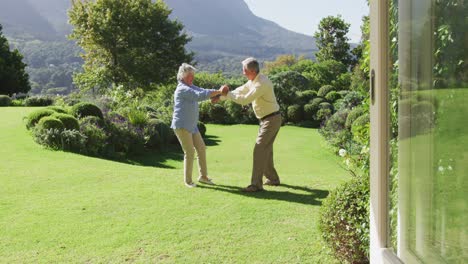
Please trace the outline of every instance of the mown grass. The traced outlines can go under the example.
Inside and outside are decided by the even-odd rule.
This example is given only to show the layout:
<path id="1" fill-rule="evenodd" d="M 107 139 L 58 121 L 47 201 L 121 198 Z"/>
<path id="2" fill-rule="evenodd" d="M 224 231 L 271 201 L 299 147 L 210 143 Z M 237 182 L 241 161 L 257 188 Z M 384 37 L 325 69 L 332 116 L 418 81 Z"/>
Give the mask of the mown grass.
<path id="1" fill-rule="evenodd" d="M 316 130 L 294 127 L 282 127 L 275 145 L 275 159 L 283 186 L 267 188 L 267 192 L 245 195 L 238 190 L 249 184 L 252 150 L 258 126 L 237 125 L 233 126 L 208 125 L 207 153 L 210 177 L 216 182 L 216 186 L 201 185 L 190 190 L 183 185 L 181 152 L 177 149 L 161 154 L 151 154 L 133 159 L 130 164 L 45 149 L 35 143 L 25 128 L 22 118 L 33 108 L 0 108 L 0 158 L 0 262 L 9 263 L 127 263 L 328 263 L 337 263 L 325 248 L 317 227 L 320 205 L 330 190 L 348 178 L 347 173 L 339 166 L 340 160 L 327 150 L 325 142 Z"/>

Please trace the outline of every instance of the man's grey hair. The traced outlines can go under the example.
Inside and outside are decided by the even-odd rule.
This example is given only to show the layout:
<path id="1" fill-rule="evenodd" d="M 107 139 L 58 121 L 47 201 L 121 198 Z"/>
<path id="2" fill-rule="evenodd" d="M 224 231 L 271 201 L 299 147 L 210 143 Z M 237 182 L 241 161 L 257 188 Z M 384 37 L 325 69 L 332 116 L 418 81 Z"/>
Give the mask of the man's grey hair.
<path id="1" fill-rule="evenodd" d="M 185 63 L 183 63 L 179 68 L 177 76 L 177 80 L 180 81 L 182 81 L 187 75 L 191 73 L 195 73 L 196 69 L 195 67 L 189 64 Z"/>
<path id="2" fill-rule="evenodd" d="M 251 57 L 250 57 L 241 62 L 244 68 L 249 70 L 254 71 L 258 74 L 260 72 L 260 68 L 259 63 L 255 58 Z"/>

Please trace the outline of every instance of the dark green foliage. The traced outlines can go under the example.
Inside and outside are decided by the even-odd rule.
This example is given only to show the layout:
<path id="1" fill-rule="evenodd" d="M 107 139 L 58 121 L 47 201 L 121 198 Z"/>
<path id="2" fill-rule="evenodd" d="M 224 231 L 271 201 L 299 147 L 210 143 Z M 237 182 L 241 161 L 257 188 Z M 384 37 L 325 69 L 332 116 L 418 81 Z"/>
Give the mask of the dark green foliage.
<path id="1" fill-rule="evenodd" d="M 319 108 L 322 109 L 331 109 L 329 110 L 333 111 L 333 107 L 332 104 L 331 104 L 328 102 L 322 102 L 319 104 Z"/>
<path id="2" fill-rule="evenodd" d="M 160 120 L 153 120 L 155 119 L 151 120 L 151 126 L 153 126 L 159 134 L 161 139 L 161 144 L 163 145 L 167 145 L 175 141 L 175 135 L 173 129 L 171 129 L 169 125 L 164 122 Z"/>
<path id="3" fill-rule="evenodd" d="M 309 83 L 308 79 L 299 73 L 295 71 L 286 71 L 270 76 L 271 81 L 273 82 L 275 94 L 279 104 L 282 112 L 286 112 L 288 106 L 296 103 L 296 93 L 299 92 L 309 90 Z"/>
<path id="4" fill-rule="evenodd" d="M 79 123 L 77 119 L 73 116 L 68 114 L 58 113 L 56 113 L 51 116 L 61 121 L 63 124 L 65 129 L 72 130 L 79 130 Z"/>
<path id="5" fill-rule="evenodd" d="M 5 95 L 0 95 L 0 106 L 10 106 L 12 102 L 9 96 Z"/>
<path id="6" fill-rule="evenodd" d="M 318 107 L 318 103 L 317 105 L 311 104 L 307 104 L 303 106 L 304 112 L 304 119 L 308 121 L 310 121 L 314 120 L 314 117 L 319 108 Z"/>
<path id="7" fill-rule="evenodd" d="M 204 123 L 199 121 L 197 124 L 198 129 L 200 133 L 202 136 L 203 138 L 206 134 L 206 130 L 207 131 L 206 127 Z"/>
<path id="8" fill-rule="evenodd" d="M 2 27 L 0 24 L 0 94 L 5 94 L 11 96 L 16 93 L 27 93 L 31 88 L 29 81 L 29 77 L 25 70 L 26 66 L 23 62 L 23 57 L 17 49 L 10 51 L 10 46 L 7 39 L 3 36 Z"/>
<path id="9" fill-rule="evenodd" d="M 295 104 L 297 105 L 292 105 L 288 107 L 287 112 L 287 117 L 288 121 L 289 121 L 296 124 L 302 121 L 303 119 L 304 114 L 303 111 L 303 107 L 300 105 Z"/>
<path id="10" fill-rule="evenodd" d="M 327 101 L 331 102 L 335 102 L 337 100 L 341 98 L 340 94 L 339 94 L 335 91 L 330 91 L 325 97 Z"/>
<path id="11" fill-rule="evenodd" d="M 350 91 L 343 99 L 343 103 L 342 107 L 348 108 L 351 109 L 355 107 L 356 106 L 361 105 L 364 99 L 364 96 L 357 92 L 353 91 Z"/>
<path id="12" fill-rule="evenodd" d="M 328 93 L 332 91 L 335 91 L 336 90 L 333 86 L 329 85 L 325 85 L 321 87 L 317 93 L 317 96 L 322 97 L 324 97 L 325 98 Z"/>
<path id="13" fill-rule="evenodd" d="M 219 104 L 214 104 L 216 105 L 212 105 L 212 106 L 209 113 L 209 117 L 211 121 L 218 124 L 222 124 L 226 123 L 226 117 L 228 117 L 226 109 L 221 105 Z"/>
<path id="14" fill-rule="evenodd" d="M 34 139 L 37 143 L 49 148 L 59 150 L 69 151 L 77 153 L 86 153 L 85 145 L 86 141 L 86 137 L 77 130 L 72 130 L 50 129 L 33 129 L 33 135 Z"/>
<path id="15" fill-rule="evenodd" d="M 367 113 L 357 118 L 353 123 L 351 129 L 351 131 L 353 135 L 355 140 L 361 143 L 367 143 L 365 142 L 360 142 L 364 139 L 367 139 L 368 135 L 364 135 L 364 133 L 368 133 L 369 128 L 370 124 L 370 118 L 369 113 Z"/>
<path id="16" fill-rule="evenodd" d="M 85 136 L 86 140 L 85 144 L 86 154 L 93 156 L 103 156 L 106 145 L 106 141 L 108 137 L 105 131 L 101 128 L 91 123 L 80 123 L 80 132 Z"/>
<path id="17" fill-rule="evenodd" d="M 347 129 L 350 129 L 352 125 L 356 119 L 364 114 L 365 112 L 364 108 L 358 106 L 358 107 L 353 108 L 349 113 L 349 114 L 346 120 L 346 124 L 345 125 Z"/>
<path id="18" fill-rule="evenodd" d="M 316 86 L 310 88 L 315 90 L 324 85 L 329 85 L 334 83 L 338 77 L 347 72 L 347 67 L 342 63 L 338 61 L 332 60 L 328 60 L 321 62 L 312 64 L 312 67 L 305 72 L 301 73 L 310 80 L 316 80 L 313 82 Z"/>
<path id="19" fill-rule="evenodd" d="M 65 114 L 67 114 L 67 111 L 63 108 L 59 106 L 50 106 L 46 108 L 49 109 L 50 109 L 58 113 Z"/>
<path id="20" fill-rule="evenodd" d="M 369 193 L 370 193 L 368 176 L 354 179 L 344 184 L 331 192 L 322 205 L 319 227 L 322 233 L 322 237 L 332 249 L 336 257 L 342 262 L 359 264 L 364 263 L 369 263 Z"/>
<path id="21" fill-rule="evenodd" d="M 94 116 L 98 117 L 102 119 L 103 117 L 102 110 L 101 112 L 100 108 L 95 105 L 91 103 L 83 102 L 76 104 L 71 108 L 71 112 L 74 116 L 78 118 L 82 118 L 88 116 Z"/>
<path id="22" fill-rule="evenodd" d="M 240 123 L 245 123 L 246 115 L 245 111 L 243 109 L 242 105 L 240 105 L 230 100 L 226 100 L 228 101 L 224 101 L 224 107 L 226 110 L 228 114 L 229 118 L 228 123 L 235 123 L 233 124 Z"/>
<path id="23" fill-rule="evenodd" d="M 321 121 L 322 122 L 326 120 L 333 114 L 331 109 L 327 108 L 322 108 L 317 111 L 316 118 L 317 121 Z"/>
<path id="24" fill-rule="evenodd" d="M 208 122 L 210 119 L 210 115 L 211 109 L 213 104 L 209 101 L 203 101 L 199 103 L 199 120 L 203 122 Z"/>
<path id="25" fill-rule="evenodd" d="M 63 123 L 58 119 L 54 117 L 50 116 L 46 116 L 42 118 L 41 118 L 37 124 L 36 129 L 42 130 L 51 129 L 55 129 L 62 130 L 65 128 Z"/>
<path id="26" fill-rule="evenodd" d="M 300 104 L 306 104 L 311 101 L 311 100 L 317 96 L 317 92 L 313 90 L 305 90 L 307 91 L 298 92 L 297 95 L 297 99 Z"/>
<path id="27" fill-rule="evenodd" d="M 26 127 L 29 129 L 33 128 L 39 121 L 41 118 L 55 114 L 55 111 L 48 109 L 40 109 L 30 113 L 26 119 Z"/>
<path id="28" fill-rule="evenodd" d="M 105 121 L 102 119 L 96 116 L 88 116 L 81 118 L 79 121 L 79 123 L 84 123 L 88 124 L 89 123 L 99 127 L 104 127 L 105 125 Z"/>
<path id="29" fill-rule="evenodd" d="M 47 97 L 37 96 L 39 97 L 30 97 L 25 100 L 24 105 L 27 106 L 49 106 L 53 104 L 54 103 L 54 99 Z"/>

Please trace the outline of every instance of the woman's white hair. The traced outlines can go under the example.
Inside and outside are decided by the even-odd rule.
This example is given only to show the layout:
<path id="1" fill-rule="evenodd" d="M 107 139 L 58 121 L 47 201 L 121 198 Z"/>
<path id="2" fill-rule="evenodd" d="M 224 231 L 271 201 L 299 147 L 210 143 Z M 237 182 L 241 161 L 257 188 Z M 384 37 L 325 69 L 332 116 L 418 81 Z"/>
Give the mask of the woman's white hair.
<path id="1" fill-rule="evenodd" d="M 183 63 L 179 68 L 177 76 L 177 80 L 180 81 L 181 81 L 190 73 L 195 73 L 196 69 L 196 68 L 189 64 L 185 63 Z"/>

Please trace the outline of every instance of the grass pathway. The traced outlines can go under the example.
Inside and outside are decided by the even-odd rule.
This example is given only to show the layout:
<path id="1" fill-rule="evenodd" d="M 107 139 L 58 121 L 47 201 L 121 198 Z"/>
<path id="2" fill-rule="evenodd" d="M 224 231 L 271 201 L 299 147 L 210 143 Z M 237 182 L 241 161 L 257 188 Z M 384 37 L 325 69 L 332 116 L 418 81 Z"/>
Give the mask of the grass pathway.
<path id="1" fill-rule="evenodd" d="M 207 152 L 209 174 L 218 185 L 189 189 L 183 186 L 181 152 L 173 152 L 165 155 L 142 157 L 137 165 L 47 150 L 34 143 L 21 118 L 35 109 L 29 108 L 0 108 L 0 262 L 11 263 L 103 263 L 303 263 L 336 263 L 324 248 L 317 226 L 319 206 L 330 190 L 348 178 L 347 173 L 339 167 L 340 160 L 327 150 L 325 143 L 316 130 L 283 126 L 275 143 L 275 162 L 284 187 L 266 187 L 267 192 L 246 195 L 238 191 L 249 184 L 253 144 L 258 126 L 237 125 L 233 126 L 208 125 Z"/>

